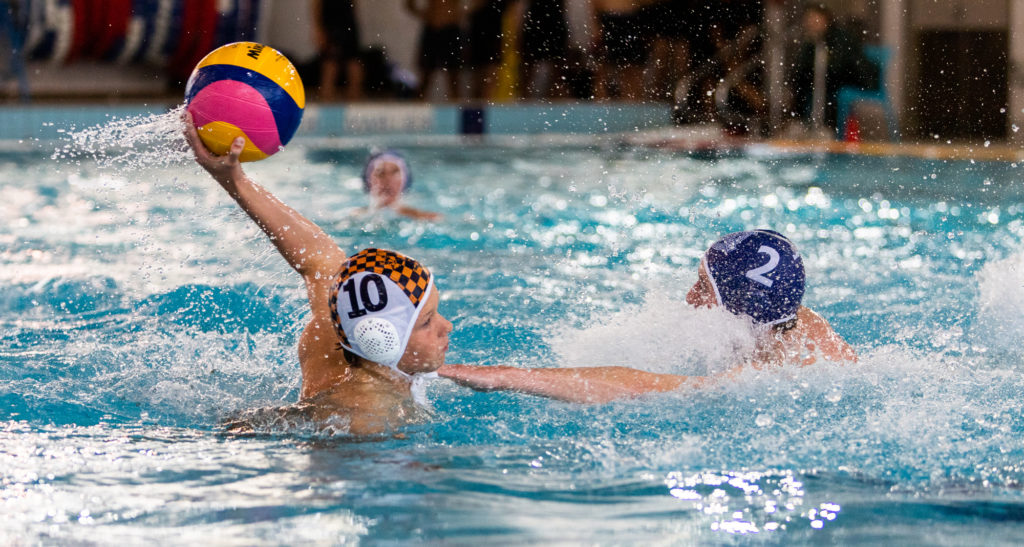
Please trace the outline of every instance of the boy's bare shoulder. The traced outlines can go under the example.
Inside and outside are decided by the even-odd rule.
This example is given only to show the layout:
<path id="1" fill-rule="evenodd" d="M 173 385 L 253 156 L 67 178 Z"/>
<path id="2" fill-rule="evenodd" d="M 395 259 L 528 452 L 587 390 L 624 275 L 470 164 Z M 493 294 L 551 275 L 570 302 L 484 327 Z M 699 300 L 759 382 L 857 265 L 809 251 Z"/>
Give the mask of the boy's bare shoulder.
<path id="1" fill-rule="evenodd" d="M 798 327 L 806 338 L 814 343 L 819 351 L 829 360 L 838 361 L 856 361 L 857 357 L 854 349 L 835 331 L 827 320 L 816 312 L 802 305 L 798 312 Z"/>

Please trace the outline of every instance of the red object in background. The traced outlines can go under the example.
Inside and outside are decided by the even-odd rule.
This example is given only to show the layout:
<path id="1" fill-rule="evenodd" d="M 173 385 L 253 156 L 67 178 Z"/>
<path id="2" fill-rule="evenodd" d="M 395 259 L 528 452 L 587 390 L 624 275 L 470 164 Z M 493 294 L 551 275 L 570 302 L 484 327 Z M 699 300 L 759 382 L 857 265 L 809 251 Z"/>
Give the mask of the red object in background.
<path id="1" fill-rule="evenodd" d="M 99 41 L 101 41 L 104 33 L 108 15 L 107 9 L 109 2 L 101 0 L 95 1 L 86 2 L 85 25 L 81 33 L 76 29 L 75 36 L 75 41 L 78 45 L 80 33 L 85 35 L 84 40 L 80 45 L 80 48 L 76 48 L 75 55 L 78 59 L 85 58 L 92 59 Z"/>
<path id="2" fill-rule="evenodd" d="M 179 78 L 182 72 L 185 58 L 189 57 L 193 46 L 193 42 L 196 30 L 196 22 L 202 0 L 179 0 L 183 6 L 181 27 L 178 36 L 167 36 L 169 41 L 176 41 L 176 46 L 167 61 L 167 73 Z"/>
<path id="3" fill-rule="evenodd" d="M 177 37 L 178 45 L 168 62 L 168 73 L 174 77 L 183 80 L 190 75 L 195 65 L 212 49 L 216 36 L 216 29 L 219 15 L 214 2 L 203 0 L 184 0 L 184 20 L 181 34 Z"/>
<path id="4" fill-rule="evenodd" d="M 124 40 L 132 14 L 133 0 L 107 0 L 105 10 L 101 19 L 93 20 L 94 41 L 89 51 L 89 56 L 93 58 L 105 59 L 117 43 Z"/>
<path id="5" fill-rule="evenodd" d="M 845 142 L 850 142 L 857 143 L 861 141 L 859 121 L 856 116 L 851 115 L 847 118 L 847 122 L 845 126 L 845 133 L 843 137 Z"/>
<path id="6" fill-rule="evenodd" d="M 83 57 L 85 48 L 92 29 L 90 25 L 92 21 L 91 13 L 93 13 L 94 6 L 92 0 L 72 0 L 71 5 L 72 15 L 71 44 L 67 54 L 63 61 L 67 63 L 74 61 Z M 102 8 L 102 5 L 97 7 Z"/>
<path id="7" fill-rule="evenodd" d="M 215 45 L 217 26 L 219 21 L 220 15 L 214 2 L 204 2 L 199 17 L 200 18 L 199 25 L 200 32 L 190 58 L 186 60 L 186 67 L 190 74 L 195 65 L 213 49 Z"/>

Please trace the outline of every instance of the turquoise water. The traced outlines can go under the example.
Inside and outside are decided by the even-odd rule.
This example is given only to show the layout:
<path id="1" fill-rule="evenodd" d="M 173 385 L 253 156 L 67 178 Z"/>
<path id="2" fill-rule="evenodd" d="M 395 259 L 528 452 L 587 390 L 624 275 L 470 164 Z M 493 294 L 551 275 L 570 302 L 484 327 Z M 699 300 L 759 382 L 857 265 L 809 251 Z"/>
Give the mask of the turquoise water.
<path id="1" fill-rule="evenodd" d="M 145 153 L 94 153 L 91 143 L 7 143 L 0 151 L 0 526 L 2 543 L 300 544 L 305 543 L 586 543 L 590 544 L 787 543 L 1017 543 L 1024 534 L 1024 426 L 1020 369 L 1024 336 L 1024 212 L 1018 166 L 1007 163 L 759 154 L 712 158 L 634 147 L 611 138 L 570 144 L 543 137 L 481 141 L 406 142 L 416 181 L 408 203 L 446 215 L 436 225 L 389 217 L 353 217 L 352 208 L 366 204 L 357 175 L 370 147 L 389 142 L 306 141 L 248 169 L 249 174 L 323 227 L 348 251 L 372 245 L 398 249 L 431 265 L 442 294 L 441 310 L 454 322 L 449 361 L 532 366 L 623 364 L 656 371 L 701 374 L 727 368 L 751 342 L 741 323 L 717 310 L 691 310 L 681 302 L 704 248 L 724 232 L 764 226 L 786 232 L 802 250 L 809 277 L 806 304 L 822 313 L 859 351 L 859 364 L 751 372 L 722 388 L 588 407 L 502 393 L 476 393 L 439 380 L 428 388 L 434 419 L 404 430 L 407 438 L 360 442 L 307 425 L 270 426 L 253 437 L 226 436 L 217 424 L 232 412 L 294 402 L 300 386 L 295 344 L 308 313 L 298 278 L 221 189 L 176 149 L 172 130 L 127 135 Z"/>

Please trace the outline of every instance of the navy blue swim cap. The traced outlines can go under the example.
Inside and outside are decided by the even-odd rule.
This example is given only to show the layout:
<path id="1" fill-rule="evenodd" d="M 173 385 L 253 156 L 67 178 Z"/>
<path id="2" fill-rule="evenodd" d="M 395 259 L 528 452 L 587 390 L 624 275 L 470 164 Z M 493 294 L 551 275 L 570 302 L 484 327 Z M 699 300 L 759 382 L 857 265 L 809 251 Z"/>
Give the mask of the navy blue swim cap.
<path id="1" fill-rule="evenodd" d="M 402 173 L 403 181 L 402 192 L 404 193 L 411 187 L 413 180 L 412 174 L 407 162 L 402 154 L 396 150 L 390 149 L 374 153 L 369 157 L 364 167 L 362 176 L 364 191 L 369 193 L 371 176 L 378 163 L 388 161 L 397 164 Z"/>
<path id="2" fill-rule="evenodd" d="M 732 313 L 751 317 L 757 324 L 775 325 L 795 319 L 801 303 L 805 288 L 805 275 L 801 258 L 792 242 L 781 234 L 770 230 L 756 230 L 733 233 L 725 236 L 712 245 L 705 255 L 704 264 L 714 289 L 717 301 Z"/>

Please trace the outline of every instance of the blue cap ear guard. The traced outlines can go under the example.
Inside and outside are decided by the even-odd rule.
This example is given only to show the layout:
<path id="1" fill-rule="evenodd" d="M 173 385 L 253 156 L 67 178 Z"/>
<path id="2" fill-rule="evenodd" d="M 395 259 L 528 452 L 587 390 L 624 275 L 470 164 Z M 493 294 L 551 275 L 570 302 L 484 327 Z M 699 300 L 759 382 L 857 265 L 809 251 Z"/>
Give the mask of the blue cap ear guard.
<path id="1" fill-rule="evenodd" d="M 780 233 L 769 230 L 756 230 L 729 234 L 714 243 L 704 256 L 704 265 L 714 288 L 718 303 L 734 314 L 750 316 L 758 324 L 775 325 L 795 319 L 801 304 L 805 288 L 805 275 L 801 257 L 792 242 Z"/>

